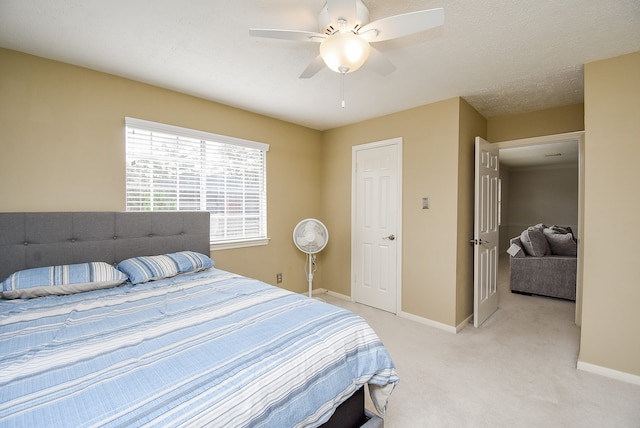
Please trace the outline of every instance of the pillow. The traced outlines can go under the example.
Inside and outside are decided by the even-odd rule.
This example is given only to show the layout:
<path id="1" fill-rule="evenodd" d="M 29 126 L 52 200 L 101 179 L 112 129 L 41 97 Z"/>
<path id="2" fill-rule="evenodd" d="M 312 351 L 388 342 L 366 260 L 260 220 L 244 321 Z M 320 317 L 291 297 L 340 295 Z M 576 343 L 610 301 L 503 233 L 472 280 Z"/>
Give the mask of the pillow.
<path id="1" fill-rule="evenodd" d="M 167 255 L 158 255 L 156 256 L 143 256 L 135 257 L 122 261 L 117 265 L 117 269 L 126 274 L 132 284 L 137 284 L 164 278 L 173 277 L 179 273 L 178 265 L 172 258 Z"/>
<path id="2" fill-rule="evenodd" d="M 530 256 L 539 257 L 551 254 L 548 242 L 543 232 L 536 227 L 531 227 L 521 233 L 520 239 L 526 251 Z"/>
<path id="3" fill-rule="evenodd" d="M 184 251 L 180 252 L 167 254 L 177 265 L 179 273 L 183 273 L 196 272 L 204 270 L 214 266 L 214 262 L 207 256 L 200 253 L 189 251 Z"/>
<path id="4" fill-rule="evenodd" d="M 14 273 L 2 282 L 2 297 L 8 299 L 44 297 L 42 296 L 71 294 L 100 289 L 114 287 L 123 283 L 127 279 L 126 275 L 104 261 L 77 264 L 43 267 L 24 270 Z"/>
<path id="5" fill-rule="evenodd" d="M 567 226 L 560 226 L 554 225 L 545 229 L 542 231 L 546 234 L 544 235 L 553 234 L 571 234 L 573 237 L 573 233 L 571 227 Z"/>
<path id="6" fill-rule="evenodd" d="M 553 226 L 544 230 L 544 233 L 547 239 L 552 254 L 556 255 L 577 257 L 577 244 L 569 227 L 565 228 L 557 226 Z"/>

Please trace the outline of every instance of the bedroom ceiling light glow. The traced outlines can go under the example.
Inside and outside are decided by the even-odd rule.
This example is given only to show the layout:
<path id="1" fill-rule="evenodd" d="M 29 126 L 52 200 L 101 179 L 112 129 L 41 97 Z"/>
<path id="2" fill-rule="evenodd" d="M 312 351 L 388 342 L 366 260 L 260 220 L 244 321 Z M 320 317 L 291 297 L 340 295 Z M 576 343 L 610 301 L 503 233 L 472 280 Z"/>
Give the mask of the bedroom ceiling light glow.
<path id="1" fill-rule="evenodd" d="M 336 72 L 344 74 L 358 70 L 368 59 L 371 49 L 370 45 L 366 40 L 350 31 L 342 31 L 342 30 L 322 40 L 320 47 L 320 55 L 327 67 Z"/>

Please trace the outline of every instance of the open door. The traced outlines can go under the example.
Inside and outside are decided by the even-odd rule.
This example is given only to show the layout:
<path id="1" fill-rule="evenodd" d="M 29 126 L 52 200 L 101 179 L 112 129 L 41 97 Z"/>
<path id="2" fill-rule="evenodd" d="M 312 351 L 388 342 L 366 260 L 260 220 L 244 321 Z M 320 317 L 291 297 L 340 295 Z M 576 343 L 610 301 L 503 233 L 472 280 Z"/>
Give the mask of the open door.
<path id="1" fill-rule="evenodd" d="M 497 281 L 499 232 L 498 217 L 499 148 L 477 136 L 475 142 L 475 202 L 474 225 L 474 239 L 470 242 L 474 243 L 474 326 L 478 327 L 496 311 L 498 307 Z"/>

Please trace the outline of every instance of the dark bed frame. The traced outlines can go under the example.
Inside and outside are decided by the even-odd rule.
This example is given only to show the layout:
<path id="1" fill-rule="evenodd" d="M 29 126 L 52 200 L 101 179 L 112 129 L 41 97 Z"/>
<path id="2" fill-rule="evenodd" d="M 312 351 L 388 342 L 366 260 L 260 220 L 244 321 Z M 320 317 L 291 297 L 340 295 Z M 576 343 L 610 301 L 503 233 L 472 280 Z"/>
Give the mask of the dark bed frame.
<path id="1" fill-rule="evenodd" d="M 210 213 L 200 211 L 168 211 L 164 212 L 36 212 L 0 213 L 0 282 L 15 271 L 38 267 L 100 261 L 114 265 L 127 258 L 145 255 L 157 255 L 188 250 L 210 255 Z M 328 428 L 353 428 L 363 426 L 372 415 L 364 410 L 364 389 L 363 387 L 337 409 L 332 418 L 322 426 Z M 381 427 L 381 419 L 375 417 L 379 422 L 375 426 Z"/>

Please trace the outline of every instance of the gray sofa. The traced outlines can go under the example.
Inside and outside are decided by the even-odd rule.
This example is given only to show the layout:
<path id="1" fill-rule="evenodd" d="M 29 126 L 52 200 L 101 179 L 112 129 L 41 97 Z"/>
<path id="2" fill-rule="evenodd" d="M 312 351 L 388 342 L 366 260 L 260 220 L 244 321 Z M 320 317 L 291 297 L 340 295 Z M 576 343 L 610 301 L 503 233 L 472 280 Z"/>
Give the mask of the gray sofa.
<path id="1" fill-rule="evenodd" d="M 555 226 L 548 228 L 542 224 L 530 227 L 519 236 L 510 240 L 510 287 L 512 292 L 531 294 L 574 300 L 576 295 L 577 249 L 577 245 L 570 228 Z"/>

